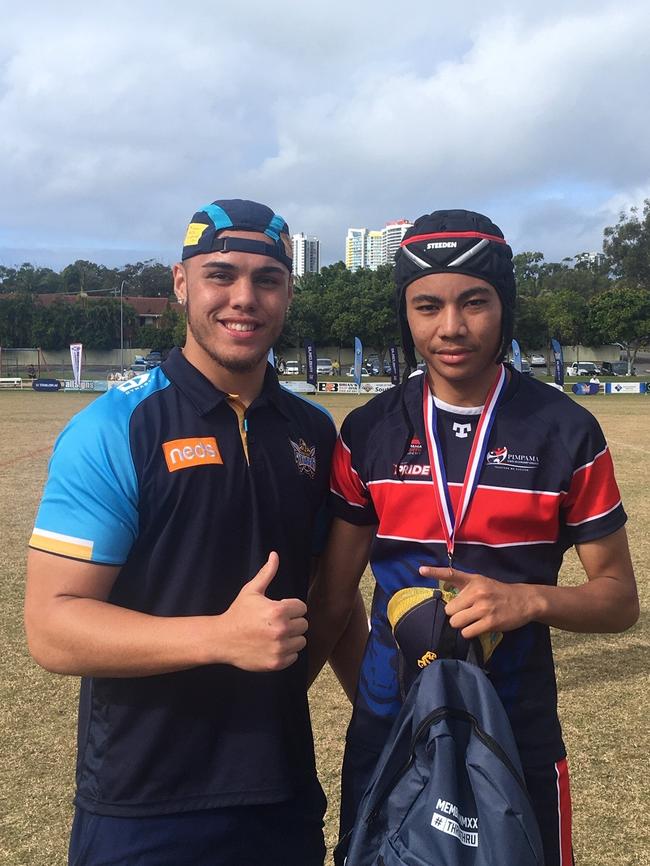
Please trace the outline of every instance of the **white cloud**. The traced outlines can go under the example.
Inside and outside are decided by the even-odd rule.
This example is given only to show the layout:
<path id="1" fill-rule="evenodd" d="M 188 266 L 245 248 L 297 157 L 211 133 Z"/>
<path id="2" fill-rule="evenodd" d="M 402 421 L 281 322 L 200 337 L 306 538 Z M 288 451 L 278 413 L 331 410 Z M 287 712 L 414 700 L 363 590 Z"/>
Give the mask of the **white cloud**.
<path id="1" fill-rule="evenodd" d="M 321 235 L 325 261 L 341 257 L 348 225 L 379 226 L 391 218 L 416 216 L 435 207 L 467 206 L 488 211 L 520 248 L 543 249 L 549 259 L 601 246 L 602 227 L 650 186 L 646 150 L 650 129 L 646 92 L 650 14 L 644 3 L 595 7 L 590 3 L 495 2 L 488 8 L 472 0 L 453 9 L 403 8 L 380 2 L 305 4 L 293 0 L 276 10 L 257 0 L 238 7 L 207 2 L 198 7 L 150 0 L 131 4 L 121 1 L 99 9 L 77 2 L 35 3 L 20 9 L 0 1 L 4 27 L 0 37 L 0 189 L 0 246 L 168 249 L 173 257 L 189 215 L 214 197 L 245 196 L 267 201 L 288 218 L 293 230 Z"/>

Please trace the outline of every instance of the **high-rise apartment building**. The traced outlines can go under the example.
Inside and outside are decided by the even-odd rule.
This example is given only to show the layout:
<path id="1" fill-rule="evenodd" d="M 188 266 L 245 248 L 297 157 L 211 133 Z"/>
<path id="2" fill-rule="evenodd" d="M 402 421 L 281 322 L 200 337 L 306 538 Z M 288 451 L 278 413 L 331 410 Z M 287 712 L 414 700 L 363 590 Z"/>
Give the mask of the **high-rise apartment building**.
<path id="1" fill-rule="evenodd" d="M 320 269 L 320 243 L 318 238 L 314 236 L 307 236 L 303 233 L 300 233 L 292 235 L 293 258 L 293 274 L 298 277 L 308 273 L 319 273 Z"/>
<path id="2" fill-rule="evenodd" d="M 352 271 L 355 271 L 360 268 L 366 267 L 367 249 L 367 229 L 363 228 L 349 228 L 346 237 L 346 251 L 345 260 L 346 268 Z"/>
<path id="3" fill-rule="evenodd" d="M 383 235 L 381 230 L 371 230 L 367 232 L 366 249 L 366 267 L 375 270 L 383 263 Z"/>
<path id="4" fill-rule="evenodd" d="M 413 225 L 409 220 L 401 219 L 386 224 L 382 230 L 369 230 L 365 228 L 349 228 L 346 237 L 346 254 L 345 261 L 347 269 L 354 271 L 363 266 L 375 270 L 382 264 L 393 263 L 394 256 L 406 232 Z"/>
<path id="5" fill-rule="evenodd" d="M 404 218 L 393 222 L 387 223 L 382 230 L 382 263 L 393 263 L 395 255 L 406 232 L 413 224 Z"/>

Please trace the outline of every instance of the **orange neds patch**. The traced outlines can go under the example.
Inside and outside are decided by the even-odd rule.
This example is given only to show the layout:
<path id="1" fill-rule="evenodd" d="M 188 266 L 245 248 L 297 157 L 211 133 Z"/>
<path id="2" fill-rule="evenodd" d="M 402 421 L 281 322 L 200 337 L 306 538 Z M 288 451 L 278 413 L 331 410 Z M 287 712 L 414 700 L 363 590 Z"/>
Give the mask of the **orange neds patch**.
<path id="1" fill-rule="evenodd" d="M 203 437 L 201 438 L 192 438 L 178 439 L 163 443 L 162 447 L 169 473 L 199 465 L 214 464 L 224 464 L 215 437 Z"/>

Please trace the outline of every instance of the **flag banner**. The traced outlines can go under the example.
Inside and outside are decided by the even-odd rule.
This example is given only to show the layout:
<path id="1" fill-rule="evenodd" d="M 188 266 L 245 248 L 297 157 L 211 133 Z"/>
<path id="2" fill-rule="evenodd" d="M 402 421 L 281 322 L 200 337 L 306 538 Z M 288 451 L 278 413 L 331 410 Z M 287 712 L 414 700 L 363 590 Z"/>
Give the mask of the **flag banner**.
<path id="1" fill-rule="evenodd" d="M 561 345 L 556 339 L 551 339 L 551 346 L 555 361 L 555 383 L 562 388 L 564 385 L 564 368 L 563 353 Z"/>
<path id="2" fill-rule="evenodd" d="M 82 363 L 82 343 L 74 343 L 70 345 L 71 362 L 72 366 L 73 378 L 76 388 L 80 388 Z"/>
<path id="3" fill-rule="evenodd" d="M 359 337 L 354 337 L 354 344 L 355 350 L 354 359 L 354 381 L 357 387 L 360 387 L 361 381 L 363 347 Z"/>
<path id="4" fill-rule="evenodd" d="M 395 386 L 399 385 L 400 377 L 400 365 L 397 345 L 389 346 L 389 352 L 391 372 L 391 383 Z"/>
<path id="5" fill-rule="evenodd" d="M 521 373 L 522 371 L 522 360 L 520 347 L 517 340 L 513 338 L 512 345 L 513 365 L 516 370 Z"/>
<path id="6" fill-rule="evenodd" d="M 269 364 L 273 367 L 275 368 L 275 356 L 274 349 L 270 348 L 267 359 Z"/>
<path id="7" fill-rule="evenodd" d="M 317 383 L 316 349 L 313 341 L 305 341 L 306 365 L 306 379 L 307 383 L 316 387 Z"/>

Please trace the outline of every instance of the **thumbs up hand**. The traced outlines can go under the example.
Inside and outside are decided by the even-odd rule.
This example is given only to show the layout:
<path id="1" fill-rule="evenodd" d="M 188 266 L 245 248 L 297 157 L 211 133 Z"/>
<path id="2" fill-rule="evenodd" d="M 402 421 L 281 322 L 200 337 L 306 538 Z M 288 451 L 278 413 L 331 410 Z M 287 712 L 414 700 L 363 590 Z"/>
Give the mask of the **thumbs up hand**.
<path id="1" fill-rule="evenodd" d="M 279 559 L 277 552 L 271 552 L 267 561 L 253 578 L 244 585 L 230 607 L 222 616 L 225 629 L 224 638 L 227 642 L 226 652 L 229 663 L 239 668 L 250 671 L 276 671 L 284 669 L 296 661 L 299 653 L 306 645 L 307 621 L 305 617 L 307 610 L 306 604 L 297 598 L 277 600 L 267 598 L 265 593 L 278 571 Z"/>

